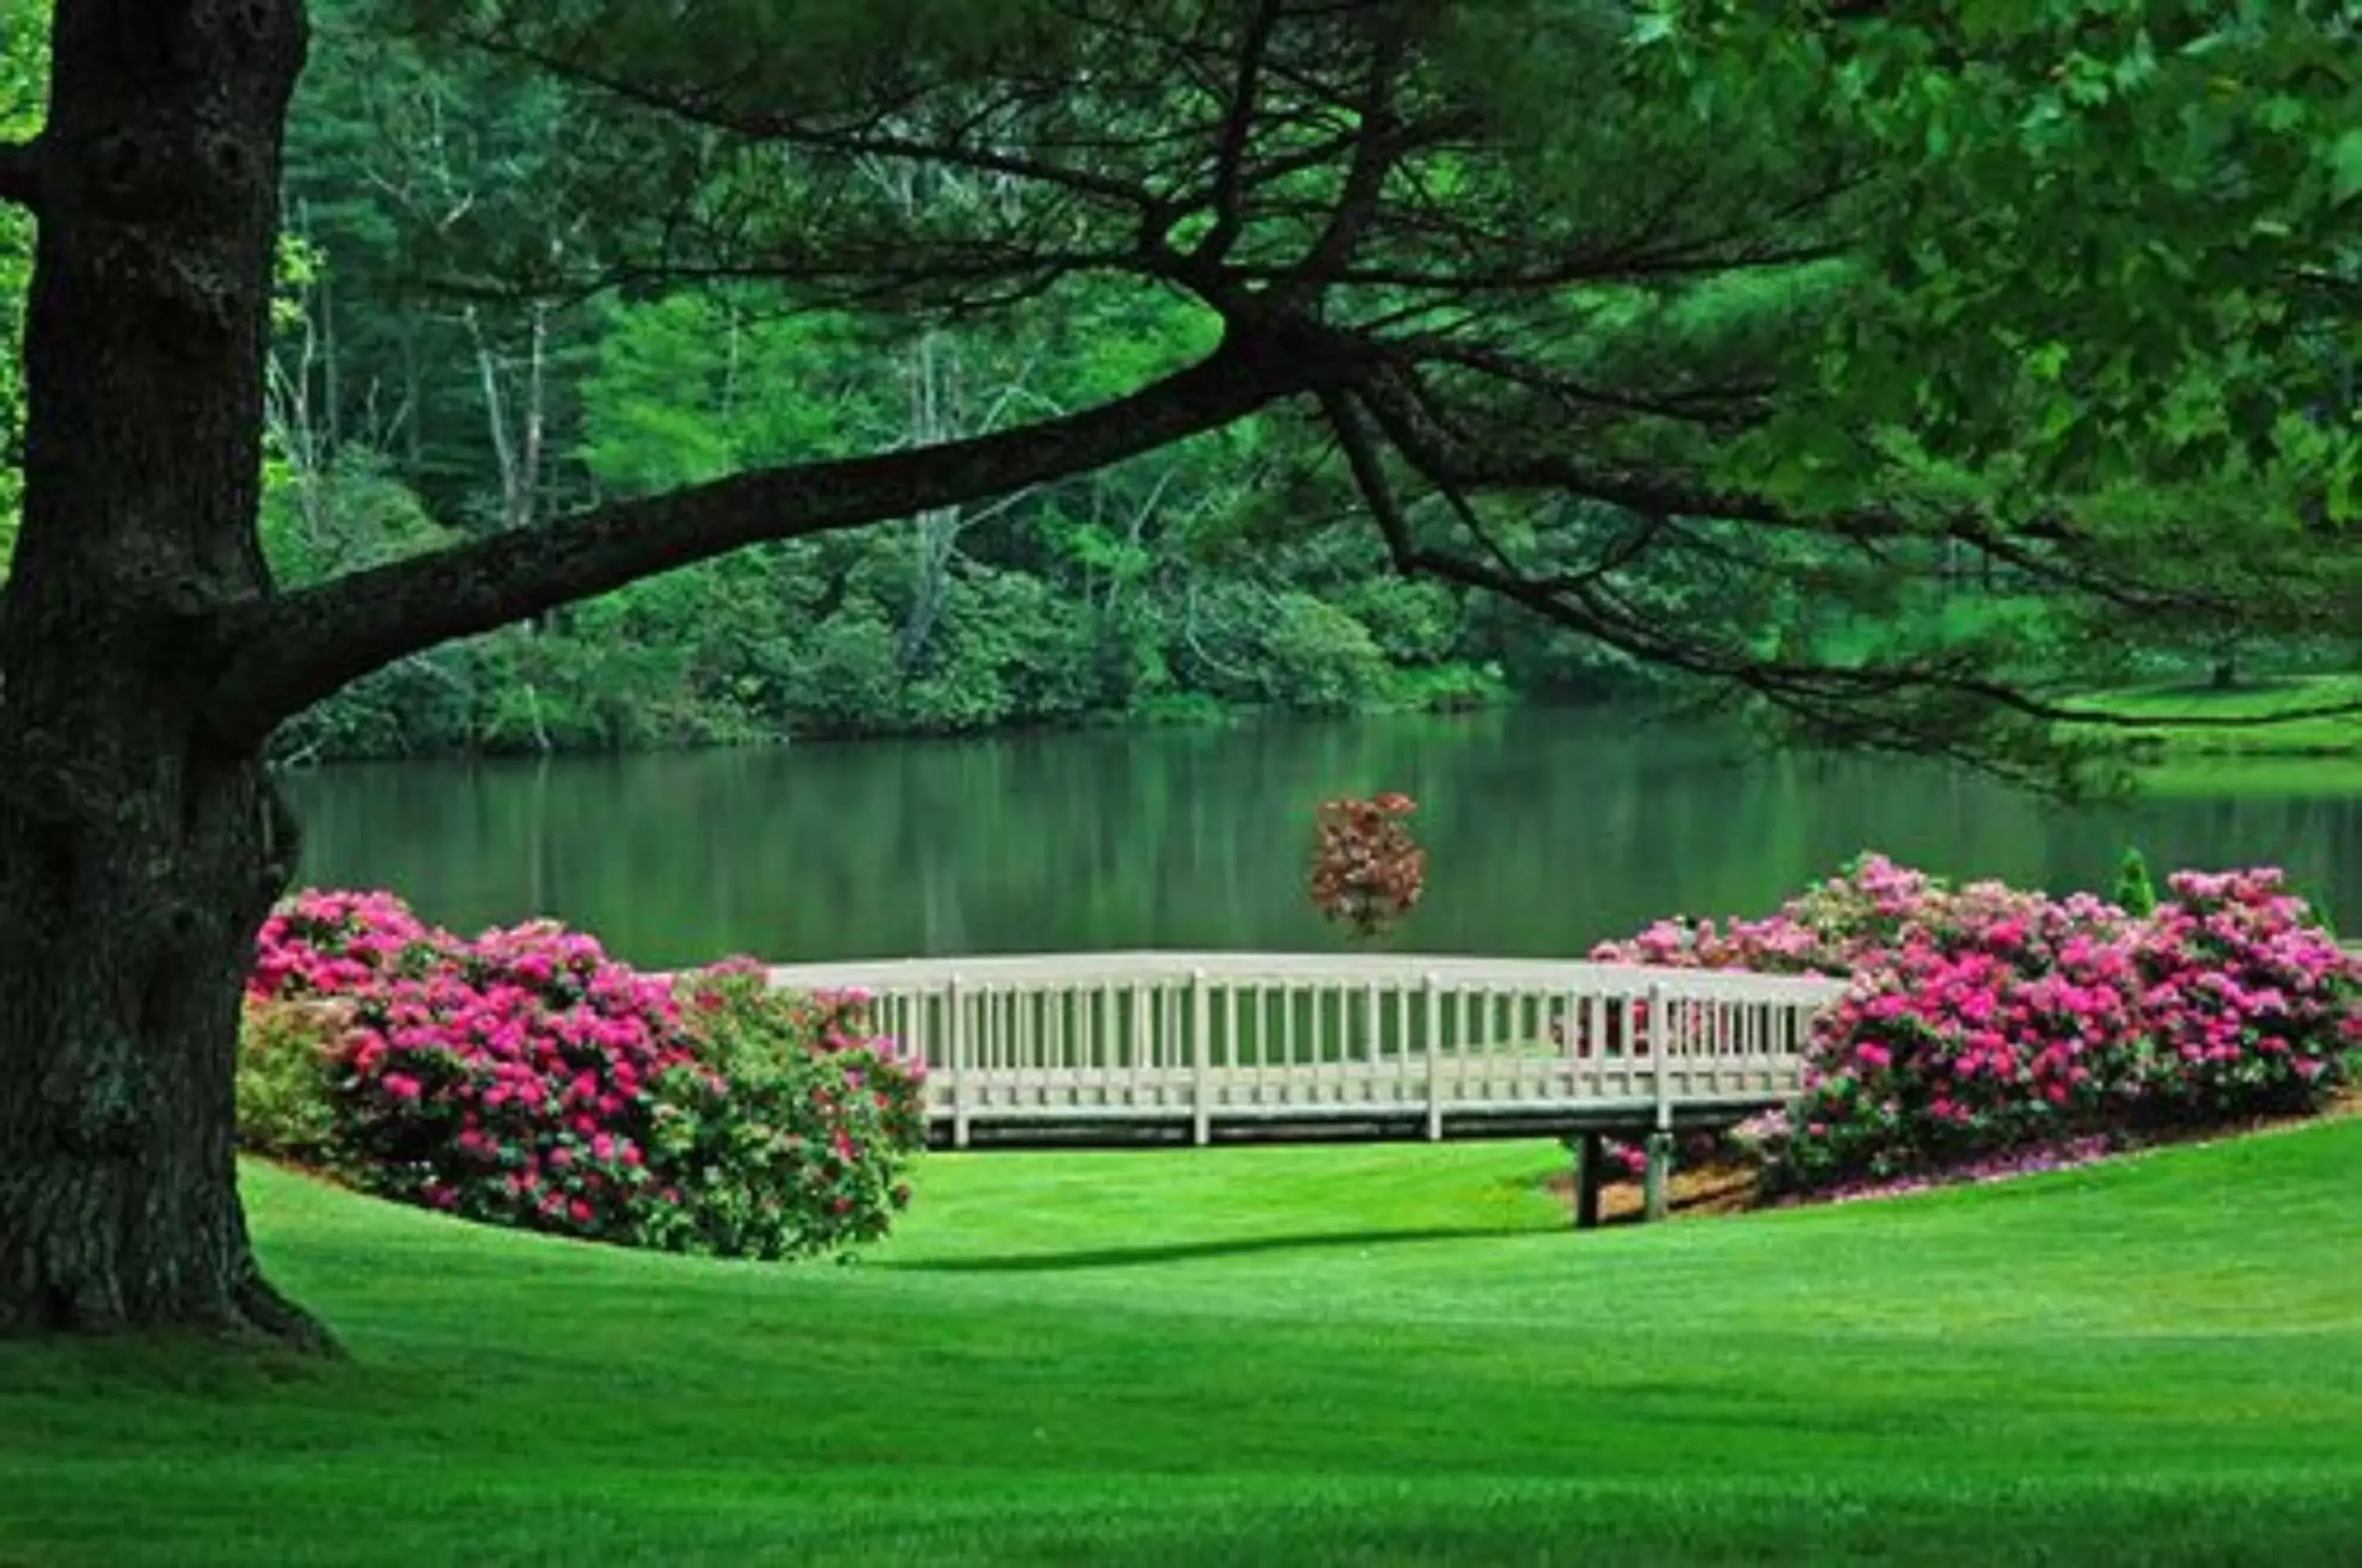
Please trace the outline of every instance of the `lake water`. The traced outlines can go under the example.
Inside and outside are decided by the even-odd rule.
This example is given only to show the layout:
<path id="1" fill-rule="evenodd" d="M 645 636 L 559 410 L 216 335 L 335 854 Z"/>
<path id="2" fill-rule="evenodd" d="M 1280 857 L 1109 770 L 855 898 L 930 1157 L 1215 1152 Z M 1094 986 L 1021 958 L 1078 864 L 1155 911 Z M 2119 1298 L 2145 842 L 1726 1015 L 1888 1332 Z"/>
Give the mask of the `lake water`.
<path id="1" fill-rule="evenodd" d="M 1120 732 L 491 764 L 407 763 L 326 768 L 290 778 L 308 827 L 302 875 L 312 885 L 393 888 L 429 919 L 464 932 L 545 913 L 597 933 L 616 955 L 650 967 L 685 966 L 741 950 L 778 960 L 1132 947 L 1329 950 L 1345 944 L 1308 911 L 1302 886 L 1313 809 L 1323 797 L 1398 788 L 1423 803 L 1414 825 L 1430 853 L 1428 900 L 1394 945 L 1430 951 L 1571 955 L 1665 913 L 1760 913 L 1867 846 L 1954 877 L 1990 875 L 2057 890 L 2108 887 L 2125 845 L 2138 841 L 2157 867 L 2281 863 L 2340 911 L 2362 911 L 2362 799 L 2233 794 L 2071 810 L 1926 765 L 1752 755 L 1726 737 L 1611 712 L 1529 712 L 1214 731 Z"/>

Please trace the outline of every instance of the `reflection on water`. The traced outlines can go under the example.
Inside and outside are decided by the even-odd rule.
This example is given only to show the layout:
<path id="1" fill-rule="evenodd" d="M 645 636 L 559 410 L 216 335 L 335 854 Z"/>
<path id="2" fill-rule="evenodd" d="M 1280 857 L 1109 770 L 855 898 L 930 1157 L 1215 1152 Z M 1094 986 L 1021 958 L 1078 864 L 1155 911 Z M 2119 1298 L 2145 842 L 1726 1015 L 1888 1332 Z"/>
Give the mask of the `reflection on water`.
<path id="1" fill-rule="evenodd" d="M 2342 909 L 2362 910 L 2361 800 L 2235 796 L 2070 810 L 1923 765 L 1751 755 L 1713 734 L 1603 712 L 1546 712 L 1221 731 L 1125 732 L 480 765 L 417 763 L 330 768 L 291 780 L 308 825 L 303 876 L 313 884 L 391 886 L 432 919 L 464 931 L 546 912 L 593 932 L 635 963 L 671 966 L 744 950 L 779 959 L 1143 946 L 1322 949 L 1342 944 L 1307 908 L 1301 884 L 1313 807 L 1326 795 L 1402 788 L 1423 803 L 1415 824 L 1430 851 L 1429 895 L 1401 944 L 1437 951 L 1572 955 L 1665 912 L 1759 912 L 1868 845 L 1951 876 L 1993 875 L 2056 889 L 2108 886 L 2125 844 L 2137 839 L 2158 867 L 2279 862 Z"/>

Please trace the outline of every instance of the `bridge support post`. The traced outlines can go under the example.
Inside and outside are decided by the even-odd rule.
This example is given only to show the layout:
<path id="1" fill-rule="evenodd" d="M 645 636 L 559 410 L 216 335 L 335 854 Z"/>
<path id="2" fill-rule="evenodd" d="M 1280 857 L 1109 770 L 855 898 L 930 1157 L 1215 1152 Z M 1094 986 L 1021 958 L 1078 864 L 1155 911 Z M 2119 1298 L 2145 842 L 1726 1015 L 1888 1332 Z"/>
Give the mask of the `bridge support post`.
<path id="1" fill-rule="evenodd" d="M 1644 1176 L 1644 1220 L 1652 1222 L 1664 1219 L 1668 1209 L 1670 1178 L 1673 1149 L 1672 1133 L 1661 1129 L 1650 1132 L 1646 1143 L 1646 1162 Z"/>
<path id="2" fill-rule="evenodd" d="M 1597 1229 L 1601 1219 L 1601 1201 L 1606 1175 L 1606 1158 L 1603 1135 L 1596 1132 L 1586 1132 L 1568 1141 L 1575 1160 L 1575 1197 L 1573 1223 L 1578 1230 Z"/>

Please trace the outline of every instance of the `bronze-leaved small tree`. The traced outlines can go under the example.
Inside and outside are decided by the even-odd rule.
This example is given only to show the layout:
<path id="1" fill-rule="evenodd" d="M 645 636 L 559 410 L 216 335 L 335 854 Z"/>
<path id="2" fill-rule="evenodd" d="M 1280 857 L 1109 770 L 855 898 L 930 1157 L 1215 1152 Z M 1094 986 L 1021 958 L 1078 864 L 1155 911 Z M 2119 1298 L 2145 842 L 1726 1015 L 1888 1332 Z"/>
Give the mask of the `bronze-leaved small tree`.
<path id="1" fill-rule="evenodd" d="M 1343 922 L 1355 938 L 1375 938 L 1411 912 L 1425 890 L 1426 854 L 1410 834 L 1405 820 L 1418 809 L 1414 800 L 1398 792 L 1385 792 L 1369 799 L 1339 798 L 1319 806 L 1308 889 L 1313 903 L 1328 920 Z"/>

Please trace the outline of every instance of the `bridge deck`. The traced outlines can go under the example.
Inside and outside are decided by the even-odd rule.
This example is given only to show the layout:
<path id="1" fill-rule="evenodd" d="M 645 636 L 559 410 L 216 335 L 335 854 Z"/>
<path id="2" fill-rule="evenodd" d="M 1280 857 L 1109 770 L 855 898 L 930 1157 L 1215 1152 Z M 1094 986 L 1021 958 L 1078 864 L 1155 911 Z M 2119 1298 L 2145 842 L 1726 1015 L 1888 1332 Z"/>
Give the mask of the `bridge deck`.
<path id="1" fill-rule="evenodd" d="M 777 967 L 772 983 L 795 989 L 860 988 L 876 996 L 882 1026 L 926 1057 L 932 1141 L 957 1148 L 1494 1137 L 1658 1130 L 1732 1122 L 1795 1094 L 1812 1018 L 1844 988 L 1826 979 L 1551 961 L 1430 955 L 1119 953 L 892 961 Z"/>

